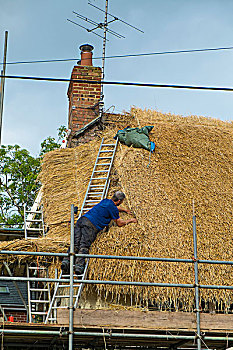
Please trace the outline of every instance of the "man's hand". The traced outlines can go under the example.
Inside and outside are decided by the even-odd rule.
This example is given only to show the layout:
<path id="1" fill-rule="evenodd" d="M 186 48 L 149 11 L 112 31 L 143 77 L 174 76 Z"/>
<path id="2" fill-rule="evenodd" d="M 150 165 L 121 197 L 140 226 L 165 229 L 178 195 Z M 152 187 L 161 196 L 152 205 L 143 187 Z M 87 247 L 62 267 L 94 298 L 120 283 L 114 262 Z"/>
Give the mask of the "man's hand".
<path id="1" fill-rule="evenodd" d="M 125 212 L 130 215 L 132 215 L 132 211 L 130 209 L 126 209 Z"/>
<path id="2" fill-rule="evenodd" d="M 131 220 L 131 223 L 137 223 L 138 222 L 136 218 L 129 219 Z"/>
<path id="3" fill-rule="evenodd" d="M 128 224 L 133 223 L 137 223 L 137 219 L 136 218 L 126 219 L 128 220 L 123 220 L 120 218 L 113 221 L 117 222 L 116 223 L 118 227 L 122 227 Z"/>
<path id="4" fill-rule="evenodd" d="M 132 213 L 130 209 L 125 209 L 121 207 L 118 207 L 119 212 L 124 212 L 130 215 L 132 215 Z"/>

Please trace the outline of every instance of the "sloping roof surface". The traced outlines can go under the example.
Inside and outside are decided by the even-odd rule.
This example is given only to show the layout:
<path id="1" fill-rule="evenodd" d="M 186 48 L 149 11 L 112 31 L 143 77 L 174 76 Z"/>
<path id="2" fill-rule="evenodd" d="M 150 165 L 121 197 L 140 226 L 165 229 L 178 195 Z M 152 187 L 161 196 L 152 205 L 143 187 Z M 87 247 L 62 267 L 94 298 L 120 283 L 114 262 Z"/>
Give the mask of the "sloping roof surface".
<path id="1" fill-rule="evenodd" d="M 0 281 L 0 304 L 3 305 L 9 304 L 12 305 L 20 305 L 24 306 L 22 301 L 15 286 L 14 286 L 13 282 L 9 281 Z M 26 303 L 27 303 L 28 298 L 27 289 L 27 283 L 22 281 L 18 281 L 17 284 L 24 298 Z M 10 292 L 1 292 L 2 288 L 3 287 L 7 287 L 7 290 Z"/>

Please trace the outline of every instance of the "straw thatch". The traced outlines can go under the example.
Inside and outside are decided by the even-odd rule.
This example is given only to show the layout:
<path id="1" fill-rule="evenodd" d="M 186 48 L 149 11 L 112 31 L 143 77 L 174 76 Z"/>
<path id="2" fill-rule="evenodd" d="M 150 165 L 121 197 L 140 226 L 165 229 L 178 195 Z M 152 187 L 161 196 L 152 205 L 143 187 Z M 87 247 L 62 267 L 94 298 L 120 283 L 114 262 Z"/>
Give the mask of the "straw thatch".
<path id="1" fill-rule="evenodd" d="M 133 211 L 138 220 L 138 224 L 132 224 L 122 228 L 113 227 L 107 232 L 100 234 L 92 247 L 92 253 L 97 254 L 192 258 L 193 254 L 192 221 L 193 201 L 197 218 L 198 248 L 198 258 L 203 259 L 232 260 L 233 251 L 232 239 L 233 229 L 233 217 L 232 213 L 233 201 L 232 193 L 233 173 L 233 156 L 232 152 L 233 124 L 214 119 L 194 116 L 186 117 L 162 114 L 155 111 L 132 109 L 131 114 L 113 122 L 103 133 L 105 137 L 110 138 L 115 134 L 116 130 L 128 125 L 133 126 L 155 125 L 150 137 L 158 145 L 149 165 L 149 151 L 119 145 L 115 159 L 110 190 L 110 196 L 115 189 L 122 189 L 127 195 L 126 205 Z M 65 251 L 69 243 L 70 207 L 72 203 L 80 208 L 100 144 L 100 138 L 75 148 L 53 151 L 44 156 L 41 178 L 43 186 L 43 196 L 46 222 L 50 229 L 46 239 L 39 240 L 47 245 L 45 250 L 52 249 L 59 251 Z M 137 262 L 106 260 L 91 260 L 89 271 L 89 278 L 96 279 L 181 283 L 194 283 L 194 272 L 192 264 Z M 165 308 L 178 307 L 182 304 L 183 310 L 190 310 L 193 306 L 193 290 L 166 288 L 141 288 L 97 285 L 96 287 L 86 287 L 89 294 L 94 288 L 105 298 L 110 296 L 113 303 L 122 302 L 122 297 L 131 296 L 136 303 L 142 304 L 155 303 Z M 220 266 L 200 265 L 200 284 L 210 284 L 231 285 L 233 269 L 229 266 Z M 205 301 L 217 300 L 227 310 L 233 301 L 233 292 L 202 290 L 201 295 Z"/>

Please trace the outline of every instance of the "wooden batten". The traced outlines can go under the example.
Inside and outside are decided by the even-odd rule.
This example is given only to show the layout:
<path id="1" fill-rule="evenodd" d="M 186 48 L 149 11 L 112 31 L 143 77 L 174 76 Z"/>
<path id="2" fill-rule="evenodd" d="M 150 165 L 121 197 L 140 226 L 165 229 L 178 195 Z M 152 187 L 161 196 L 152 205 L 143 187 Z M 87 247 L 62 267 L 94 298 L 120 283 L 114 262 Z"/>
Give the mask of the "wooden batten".
<path id="1" fill-rule="evenodd" d="M 90 328 L 94 327 L 101 328 L 116 328 L 155 330 L 171 330 L 196 331 L 196 313 L 180 312 L 163 312 L 151 311 L 147 312 L 119 310 L 118 311 L 108 310 L 89 310 L 77 309 L 74 313 L 74 327 L 85 327 Z M 201 323 L 201 330 L 206 332 L 219 331 L 224 331 L 233 332 L 233 314 L 203 314 L 200 315 Z M 69 310 L 58 309 L 58 324 L 67 326 L 69 323 Z"/>

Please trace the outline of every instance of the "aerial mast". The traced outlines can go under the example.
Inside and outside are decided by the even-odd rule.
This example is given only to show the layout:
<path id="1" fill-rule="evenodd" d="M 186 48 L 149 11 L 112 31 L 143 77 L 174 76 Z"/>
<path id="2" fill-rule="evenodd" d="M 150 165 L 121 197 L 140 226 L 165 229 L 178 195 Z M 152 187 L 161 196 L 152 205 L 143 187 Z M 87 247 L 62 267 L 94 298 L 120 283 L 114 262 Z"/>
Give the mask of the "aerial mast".
<path id="1" fill-rule="evenodd" d="M 103 39 L 102 60 L 102 81 L 104 80 L 105 74 L 105 67 L 106 49 L 106 45 L 107 41 L 109 41 L 107 38 L 107 33 L 108 33 L 120 39 L 125 38 L 125 36 L 121 35 L 122 34 L 116 32 L 109 28 L 109 24 L 116 21 L 119 21 L 132 28 L 142 33 L 145 33 L 140 29 L 139 29 L 132 25 L 120 19 L 116 16 L 108 12 L 108 10 L 109 0 L 105 0 L 105 10 L 102 9 L 95 5 L 90 2 L 87 4 L 97 9 L 105 14 L 104 21 L 105 22 L 99 22 L 99 23 L 78 13 L 74 11 L 72 11 L 78 18 L 90 24 L 95 27 L 90 28 L 90 29 L 83 26 L 78 23 L 74 22 L 73 20 L 67 19 L 70 22 L 84 29 L 89 33 L 92 33 L 102 38 Z M 103 84 L 101 84 L 100 112 L 103 113 L 103 101 L 104 97 L 103 90 Z M 103 36 L 95 32 L 99 29 L 103 30 Z M 109 21 L 108 18 L 108 14 L 111 18 Z"/>
<path id="2" fill-rule="evenodd" d="M 4 51 L 3 66 L 3 70 L 1 70 L 1 77 L 0 94 L 0 145 L 1 147 L 1 143 L 2 125 L 3 107 L 4 96 L 5 80 L 6 66 L 7 47 L 8 35 L 8 31 L 5 31 L 5 40 Z"/>

